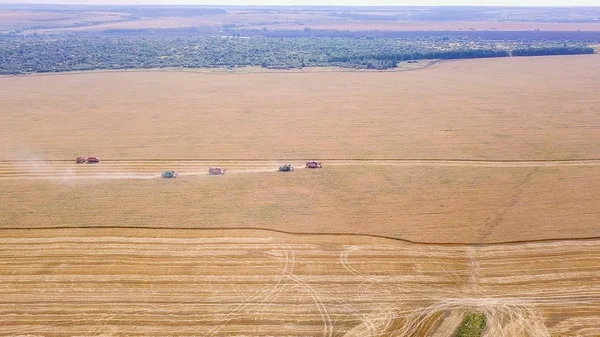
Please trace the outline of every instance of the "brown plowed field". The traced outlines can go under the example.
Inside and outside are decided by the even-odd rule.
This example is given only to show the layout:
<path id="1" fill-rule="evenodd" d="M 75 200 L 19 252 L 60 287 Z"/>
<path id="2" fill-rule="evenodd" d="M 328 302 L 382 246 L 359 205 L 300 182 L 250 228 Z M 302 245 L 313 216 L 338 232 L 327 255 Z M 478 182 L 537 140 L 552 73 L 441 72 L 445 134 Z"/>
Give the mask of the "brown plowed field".
<path id="1" fill-rule="evenodd" d="M 597 56 L 448 61 L 420 71 L 371 73 L 271 73 L 113 72 L 0 78 L 0 295 L 0 336 L 437 336 L 451 336 L 467 312 L 482 311 L 489 317 L 485 337 L 598 336 L 600 324 L 600 246 L 600 116 L 597 92 L 600 75 Z M 100 164 L 74 164 L 75 156 L 101 156 Z M 323 170 L 301 168 L 305 159 L 323 160 Z M 209 166 L 222 166 L 228 169 L 226 176 L 207 176 Z M 299 168 L 293 173 L 277 173 L 278 166 L 289 161 Z M 178 179 L 160 179 L 161 171 L 179 170 Z"/>
<path id="2" fill-rule="evenodd" d="M 483 311 L 489 316 L 486 337 L 598 336 L 600 332 L 600 288 L 599 277 L 600 241 L 594 240 L 483 246 L 452 246 L 420 245 L 381 239 L 347 236 L 292 236 L 260 231 L 233 231 L 98 229 L 0 231 L 0 323 L 2 336 L 118 336 L 239 336 L 451 336 L 466 312 Z"/>

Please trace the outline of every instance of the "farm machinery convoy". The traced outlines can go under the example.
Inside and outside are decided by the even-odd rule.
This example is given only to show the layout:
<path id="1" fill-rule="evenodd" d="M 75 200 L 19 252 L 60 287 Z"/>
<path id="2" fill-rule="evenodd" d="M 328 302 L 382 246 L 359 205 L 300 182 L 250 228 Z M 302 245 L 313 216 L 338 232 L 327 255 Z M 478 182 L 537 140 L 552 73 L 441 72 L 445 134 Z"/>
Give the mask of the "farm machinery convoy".
<path id="1" fill-rule="evenodd" d="M 95 164 L 100 163 L 99 157 L 77 157 L 75 162 L 78 164 L 88 163 L 91 164 Z M 209 175 L 225 175 L 227 169 L 220 167 L 211 167 L 207 170 Z M 322 166 L 321 162 L 315 161 L 305 161 L 305 168 L 310 169 L 321 169 Z M 172 170 L 168 170 L 161 173 L 161 177 L 165 179 L 173 179 L 178 177 L 178 173 Z M 279 167 L 278 172 L 293 172 L 295 169 L 292 164 L 284 164 Z"/>
<path id="2" fill-rule="evenodd" d="M 210 167 L 208 171 L 209 175 L 223 175 L 226 173 L 226 169 L 218 167 Z M 178 177 L 178 173 L 176 171 L 168 170 L 170 171 L 166 171 L 161 174 L 161 177 L 165 179 L 173 179 Z"/>

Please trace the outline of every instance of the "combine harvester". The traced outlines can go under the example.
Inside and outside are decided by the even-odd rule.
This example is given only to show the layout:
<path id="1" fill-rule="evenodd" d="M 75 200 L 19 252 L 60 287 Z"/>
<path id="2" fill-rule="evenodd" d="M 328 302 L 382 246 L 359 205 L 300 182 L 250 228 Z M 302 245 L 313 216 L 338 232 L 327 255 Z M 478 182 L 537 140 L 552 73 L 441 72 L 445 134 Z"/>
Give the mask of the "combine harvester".
<path id="1" fill-rule="evenodd" d="M 210 168 L 209 169 L 209 175 L 225 175 L 226 171 L 226 169 L 218 167 L 212 167 Z"/>
<path id="2" fill-rule="evenodd" d="M 290 164 L 285 164 L 281 166 L 280 165 L 279 170 L 281 172 L 293 172 L 294 170 L 294 166 Z"/>
<path id="3" fill-rule="evenodd" d="M 318 169 L 322 168 L 322 166 L 321 162 L 313 161 L 307 161 L 306 164 L 306 168 L 311 169 Z"/>
<path id="4" fill-rule="evenodd" d="M 100 161 L 98 157 L 77 157 L 76 159 L 76 163 L 79 164 L 87 163 L 91 164 L 95 164 L 100 162 Z"/>
<path id="5" fill-rule="evenodd" d="M 161 176 L 162 178 L 167 179 L 172 179 L 177 178 L 178 174 L 176 171 L 166 171 L 161 174 Z"/>

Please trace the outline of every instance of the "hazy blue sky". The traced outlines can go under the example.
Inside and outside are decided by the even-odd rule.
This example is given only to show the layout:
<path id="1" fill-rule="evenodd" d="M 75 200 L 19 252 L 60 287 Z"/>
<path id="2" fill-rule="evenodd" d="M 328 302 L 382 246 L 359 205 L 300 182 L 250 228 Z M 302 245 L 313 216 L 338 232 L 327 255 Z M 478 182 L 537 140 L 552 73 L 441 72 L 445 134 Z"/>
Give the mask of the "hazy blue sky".
<path id="1" fill-rule="evenodd" d="M 374 6 L 378 5 L 387 6 L 422 5 L 426 6 L 451 5 L 481 5 L 506 6 L 600 6 L 600 0 L 478 0 L 380 0 L 175 0 L 171 1 L 167 0 L 0 0 L 0 3 L 41 3 L 46 4 L 50 3 L 73 4 L 188 4 L 231 5 L 357 5 L 362 6 L 369 5 Z"/>

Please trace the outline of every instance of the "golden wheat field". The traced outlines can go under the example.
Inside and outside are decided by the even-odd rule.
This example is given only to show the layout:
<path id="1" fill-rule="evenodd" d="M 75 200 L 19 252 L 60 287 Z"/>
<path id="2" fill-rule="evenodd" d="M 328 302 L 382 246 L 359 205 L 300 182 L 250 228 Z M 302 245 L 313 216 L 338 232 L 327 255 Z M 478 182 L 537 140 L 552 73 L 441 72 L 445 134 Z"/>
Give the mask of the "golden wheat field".
<path id="1" fill-rule="evenodd" d="M 203 228 L 265 228 L 290 232 L 371 234 L 424 242 L 482 243 L 561 238 L 578 238 L 598 235 L 598 226 L 592 225 L 598 220 L 600 161 L 566 162 L 526 162 L 510 163 L 464 162 L 330 161 L 318 172 L 300 168 L 290 174 L 277 172 L 279 162 L 129 162 L 105 162 L 95 166 L 77 166 L 70 161 L 54 163 L 0 163 L 0 181 L 5 197 L 2 201 L 4 226 L 34 228 L 38 227 L 119 226 Z M 226 176 L 208 176 L 208 167 L 216 165 L 228 168 Z M 175 169 L 181 175 L 173 181 L 160 179 L 160 172 Z"/>
<path id="2" fill-rule="evenodd" d="M 228 72 L 160 71 L 98 72 L 0 78 L 0 308 L 0 336 L 452 336 L 467 313 L 484 312 L 487 318 L 485 337 L 600 336 L 600 212 L 600 112 L 598 55 L 442 62 L 422 70 L 402 72 Z M 74 164 L 76 156 L 100 156 L 100 164 Z M 304 160 L 322 160 L 322 170 L 303 169 Z M 228 168 L 225 176 L 208 176 L 211 165 Z M 178 179 L 160 179 L 161 171 L 178 170 Z M 290 162 L 297 171 L 280 174 L 278 165 Z"/>
<path id="3" fill-rule="evenodd" d="M 598 262 L 600 255 L 598 240 L 545 242 L 508 245 L 474 246 L 421 245 L 382 239 L 348 236 L 293 236 L 257 231 L 140 230 L 124 229 L 56 229 L 28 231 L 0 231 L 0 302 L 0 324 L 3 336 L 369 336 L 452 336 L 465 314 L 473 311 L 484 312 L 488 317 L 486 337 L 595 336 L 600 335 L 600 293 Z"/>
<path id="4" fill-rule="evenodd" d="M 2 100 L 0 160 L 36 159 L 47 160 L 72 160 L 79 155 L 95 155 L 108 159 L 364 159 L 454 159 L 533 160 L 598 159 L 600 155 L 598 132 L 600 99 L 597 95 L 600 56 L 516 58 L 447 62 L 419 71 L 403 72 L 273 73 L 113 72 L 0 78 L 0 96 Z"/>

